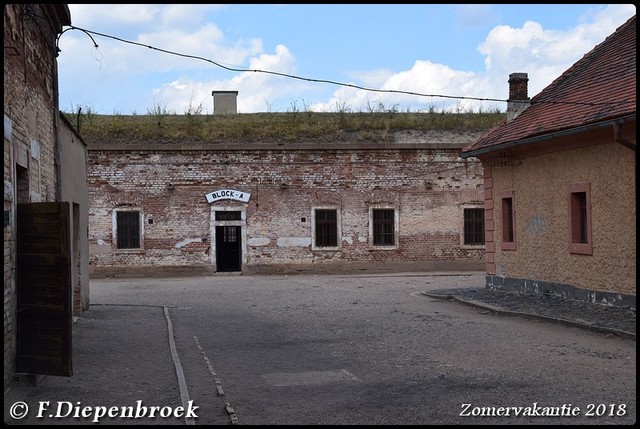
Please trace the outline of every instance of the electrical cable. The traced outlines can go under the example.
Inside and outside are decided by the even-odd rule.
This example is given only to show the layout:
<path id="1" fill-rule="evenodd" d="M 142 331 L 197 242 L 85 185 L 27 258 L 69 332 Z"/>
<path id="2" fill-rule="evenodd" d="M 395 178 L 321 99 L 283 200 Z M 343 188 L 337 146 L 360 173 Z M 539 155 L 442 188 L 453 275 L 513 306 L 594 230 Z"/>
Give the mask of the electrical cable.
<path id="1" fill-rule="evenodd" d="M 485 98 L 466 96 L 458 96 L 435 94 L 427 94 L 410 91 L 370 88 L 358 85 L 323 79 L 310 78 L 284 73 L 266 70 L 256 69 L 249 69 L 237 67 L 230 67 L 204 57 L 176 52 L 128 40 L 118 37 L 74 26 L 70 26 L 60 34 L 61 35 L 68 30 L 79 30 L 90 36 L 92 34 L 129 44 L 145 47 L 154 50 L 172 55 L 205 61 L 223 69 L 234 72 L 243 72 L 262 73 L 310 82 L 317 83 L 323 83 L 352 88 L 370 92 L 399 94 L 424 97 L 455 99 L 482 101 L 507 102 L 510 100 L 492 98 Z M 570 101 L 533 101 L 532 103 L 580 105 L 595 106 L 608 106 L 618 104 L 632 102 L 629 100 L 621 100 L 623 101 L 602 103 Z M 94 46 L 98 46 L 94 39 Z"/>

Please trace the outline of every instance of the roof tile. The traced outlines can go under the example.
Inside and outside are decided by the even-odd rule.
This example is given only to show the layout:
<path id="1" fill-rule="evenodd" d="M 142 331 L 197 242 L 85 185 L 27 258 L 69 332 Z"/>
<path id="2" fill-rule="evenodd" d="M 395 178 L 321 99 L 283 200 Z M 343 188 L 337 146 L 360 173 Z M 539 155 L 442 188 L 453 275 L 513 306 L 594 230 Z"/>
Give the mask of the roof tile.
<path id="1" fill-rule="evenodd" d="M 463 155 L 472 156 L 479 152 L 487 152 L 500 149 L 502 145 L 512 142 L 635 114 L 636 110 L 636 16 L 634 15 L 601 43 L 595 47 L 538 94 L 531 99 L 531 105 L 511 122 L 505 121 L 487 133 L 477 141 L 465 147 L 462 151 Z"/>

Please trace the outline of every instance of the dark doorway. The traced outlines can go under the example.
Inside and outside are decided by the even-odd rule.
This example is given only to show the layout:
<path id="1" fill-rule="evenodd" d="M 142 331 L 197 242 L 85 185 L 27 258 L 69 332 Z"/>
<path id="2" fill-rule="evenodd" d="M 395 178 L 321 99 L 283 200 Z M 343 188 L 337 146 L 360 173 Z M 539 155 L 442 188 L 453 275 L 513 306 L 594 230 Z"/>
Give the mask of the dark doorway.
<path id="1" fill-rule="evenodd" d="M 17 345 L 16 372 L 31 374 L 66 376 L 72 376 L 72 305 L 70 231 L 70 204 L 66 202 L 42 202 L 38 203 L 17 204 L 17 267 L 16 271 L 17 319 Z"/>
<path id="2" fill-rule="evenodd" d="M 216 267 L 218 272 L 226 272 L 241 271 L 241 226 L 216 226 Z"/>

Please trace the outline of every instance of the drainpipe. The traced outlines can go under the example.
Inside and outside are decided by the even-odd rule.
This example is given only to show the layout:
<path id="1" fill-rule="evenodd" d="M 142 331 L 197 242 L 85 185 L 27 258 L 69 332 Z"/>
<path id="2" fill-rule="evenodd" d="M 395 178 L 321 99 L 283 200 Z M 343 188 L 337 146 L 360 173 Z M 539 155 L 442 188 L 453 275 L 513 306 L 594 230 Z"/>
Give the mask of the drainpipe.
<path id="1" fill-rule="evenodd" d="M 58 64 L 57 60 L 59 53 L 57 45 L 53 46 L 53 68 L 52 72 L 53 94 L 54 99 L 53 114 L 54 136 L 54 164 L 56 180 L 55 181 L 55 201 L 58 202 L 62 201 L 62 177 L 61 158 L 62 154 L 60 138 L 59 113 L 59 94 L 58 71 Z M 55 27 L 51 29 L 57 35 Z"/>
<path id="2" fill-rule="evenodd" d="M 55 97 L 53 113 L 54 135 L 55 140 L 54 145 L 54 159 L 56 180 L 55 191 L 55 201 L 58 202 L 62 201 L 62 188 L 61 149 L 59 121 L 58 98 L 57 71 L 54 71 L 54 87 Z"/>
<path id="3" fill-rule="evenodd" d="M 614 134 L 614 142 L 619 143 L 635 152 L 636 150 L 636 144 L 622 137 L 621 132 L 622 125 L 617 122 L 613 124 Z"/>

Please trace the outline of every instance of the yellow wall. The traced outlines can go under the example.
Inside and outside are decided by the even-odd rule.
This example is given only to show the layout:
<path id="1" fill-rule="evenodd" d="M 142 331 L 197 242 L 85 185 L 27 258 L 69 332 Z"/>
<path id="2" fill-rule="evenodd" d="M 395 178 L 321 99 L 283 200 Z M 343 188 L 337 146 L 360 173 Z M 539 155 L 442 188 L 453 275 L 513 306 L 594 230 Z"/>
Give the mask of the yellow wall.
<path id="1" fill-rule="evenodd" d="M 636 294 L 636 247 L 635 152 L 617 143 L 609 143 L 521 158 L 514 166 L 492 167 L 495 229 L 495 269 L 498 276 L 566 284 L 586 289 Z M 568 184 L 589 181 L 591 193 L 593 255 L 569 254 Z M 515 226 L 517 251 L 501 250 L 501 194 L 509 190 L 515 190 Z"/>

